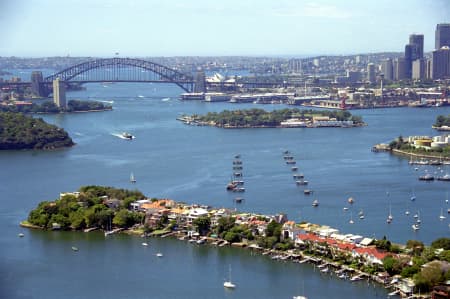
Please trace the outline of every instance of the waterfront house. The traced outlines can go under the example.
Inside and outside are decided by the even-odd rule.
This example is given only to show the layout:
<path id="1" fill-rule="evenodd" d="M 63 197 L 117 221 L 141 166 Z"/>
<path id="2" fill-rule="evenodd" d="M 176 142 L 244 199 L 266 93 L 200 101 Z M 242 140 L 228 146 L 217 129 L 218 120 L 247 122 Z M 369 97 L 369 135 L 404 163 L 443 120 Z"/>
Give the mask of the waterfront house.
<path id="1" fill-rule="evenodd" d="M 198 208 L 193 208 L 188 211 L 187 219 L 187 223 L 188 225 L 192 225 L 193 221 L 198 218 L 208 216 L 209 214 L 209 213 L 206 209 L 196 207 Z"/>
<path id="2" fill-rule="evenodd" d="M 108 198 L 106 195 L 105 197 L 107 198 L 103 198 L 103 204 L 105 205 L 109 208 L 114 210 L 119 208 L 121 204 L 121 201 L 119 199 L 113 198 Z"/>
<path id="3" fill-rule="evenodd" d="M 65 196 L 75 196 L 73 197 L 78 198 L 80 194 L 80 192 L 76 191 L 78 192 L 64 192 L 60 193 L 60 199 L 61 199 Z"/>
<path id="4" fill-rule="evenodd" d="M 218 224 L 219 219 L 223 217 L 230 217 L 232 216 L 232 212 L 231 210 L 222 208 L 222 209 L 210 211 L 211 225 L 213 227 L 217 226 Z"/>
<path id="5" fill-rule="evenodd" d="M 176 220 L 177 225 L 180 227 L 185 227 L 187 222 L 188 209 L 187 211 L 184 206 L 178 206 L 180 207 L 176 207 L 169 210 L 168 216 L 169 220 Z"/>
<path id="6" fill-rule="evenodd" d="M 370 247 L 361 247 L 355 248 L 353 249 L 352 254 L 354 257 L 358 257 L 362 258 L 365 262 L 367 264 L 376 264 L 383 265 L 383 261 L 382 260 L 387 256 L 392 254 L 382 251 L 378 249 L 374 246 Z"/>
<path id="7" fill-rule="evenodd" d="M 275 215 L 272 219 L 278 223 L 281 224 L 283 224 L 288 221 L 287 215 L 283 213 L 282 213 Z"/>
<path id="8" fill-rule="evenodd" d="M 281 239 L 283 240 L 286 239 L 290 239 L 295 241 L 297 235 L 305 231 L 298 227 L 294 221 L 288 221 L 283 224 L 282 229 Z"/>
<path id="9" fill-rule="evenodd" d="M 143 204 L 151 203 L 149 199 L 144 199 L 142 200 L 138 200 L 130 204 L 130 209 L 134 211 L 144 211 L 144 209 L 142 207 Z"/>

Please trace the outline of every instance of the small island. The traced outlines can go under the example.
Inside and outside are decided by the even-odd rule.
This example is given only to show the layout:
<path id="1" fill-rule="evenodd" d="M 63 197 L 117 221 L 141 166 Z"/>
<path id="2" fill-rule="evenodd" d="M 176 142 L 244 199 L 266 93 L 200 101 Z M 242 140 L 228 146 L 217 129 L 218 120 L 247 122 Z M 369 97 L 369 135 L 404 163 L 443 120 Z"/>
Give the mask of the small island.
<path id="1" fill-rule="evenodd" d="M 442 135 L 430 136 L 410 136 L 406 137 L 400 136 L 393 140 L 388 144 L 378 144 L 372 147 L 372 152 L 380 152 L 385 151 L 397 154 L 411 157 L 410 164 L 428 164 L 433 165 L 450 164 L 450 137 L 447 133 Z M 448 116 L 439 115 L 436 119 L 436 121 L 432 128 L 440 131 L 450 131 L 450 115 Z M 413 157 L 422 159 L 419 161 L 413 161 Z"/>
<path id="2" fill-rule="evenodd" d="M 286 214 L 268 215 L 239 212 L 233 209 L 219 209 L 206 206 L 184 204 L 168 199 L 146 198 L 141 192 L 100 186 L 83 186 L 77 192 L 61 193 L 59 199 L 52 201 L 43 201 L 29 213 L 28 220 L 20 224 L 25 227 L 50 230 L 72 230 L 88 232 L 103 229 L 105 237 L 121 231 L 147 236 L 171 236 L 200 245 L 206 243 L 220 247 L 226 245 L 249 249 L 277 260 L 315 263 L 322 273 L 335 272 L 338 278 L 354 281 L 366 279 L 378 282 L 393 290 L 392 294 L 411 296 L 414 292 L 423 294 L 450 279 L 450 271 L 448 267 L 450 260 L 450 238 L 439 238 L 432 242 L 431 246 L 426 246 L 420 241 L 410 240 L 404 245 L 391 243 L 386 237 L 378 240 L 372 238 L 349 234 L 344 234 L 333 228 L 305 222 L 297 223 L 288 219 Z M 149 246 L 144 241 L 142 246 Z"/>
<path id="3" fill-rule="evenodd" d="M 205 115 L 193 115 L 189 116 L 185 115 L 176 119 L 190 125 L 209 126 L 224 128 L 297 128 L 302 127 L 307 128 L 330 127 L 354 127 L 366 125 L 360 116 L 353 116 L 349 111 L 329 111 L 305 110 L 296 108 L 290 109 L 275 110 L 269 112 L 262 109 L 255 109 L 229 111 L 225 110 L 219 113 L 215 112 L 210 112 Z"/>
<path id="4" fill-rule="evenodd" d="M 55 149 L 73 146 L 74 143 L 66 131 L 54 125 L 48 124 L 40 118 L 33 118 L 20 113 L 4 112 L 0 112 L 0 150 L 11 150 L 34 149 Z"/>
<path id="5" fill-rule="evenodd" d="M 435 129 L 439 131 L 450 131 L 450 115 L 446 116 L 442 115 L 439 115 L 436 119 L 436 121 L 432 128 Z"/>

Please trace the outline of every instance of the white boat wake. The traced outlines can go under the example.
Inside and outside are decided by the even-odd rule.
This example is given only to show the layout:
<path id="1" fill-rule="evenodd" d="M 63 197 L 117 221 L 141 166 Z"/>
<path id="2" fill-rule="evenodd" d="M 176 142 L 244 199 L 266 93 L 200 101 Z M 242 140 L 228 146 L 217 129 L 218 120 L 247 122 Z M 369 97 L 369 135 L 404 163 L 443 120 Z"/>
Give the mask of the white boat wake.
<path id="1" fill-rule="evenodd" d="M 133 135 L 131 135 L 131 138 L 129 138 L 125 136 L 121 133 L 111 133 L 111 135 L 125 140 L 135 139 L 137 138 Z"/>

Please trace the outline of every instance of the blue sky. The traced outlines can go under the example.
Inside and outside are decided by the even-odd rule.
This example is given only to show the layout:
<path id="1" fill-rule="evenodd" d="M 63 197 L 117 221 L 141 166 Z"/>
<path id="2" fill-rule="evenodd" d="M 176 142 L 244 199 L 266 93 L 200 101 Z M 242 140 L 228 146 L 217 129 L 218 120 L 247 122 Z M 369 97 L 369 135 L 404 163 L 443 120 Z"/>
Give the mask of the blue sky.
<path id="1" fill-rule="evenodd" d="M 273 56 L 284 55 L 297 56 L 327 54 L 349 54 L 388 51 L 402 52 L 410 33 L 425 33 L 425 51 L 433 50 L 434 43 L 434 31 L 437 23 L 450 22 L 450 0 L 306 0 L 225 0 L 221 1 L 207 0 L 11 0 L 0 0 L 0 27 L 2 31 L 0 43 L 0 56 L 25 56 L 29 57 L 56 56 L 113 56 L 116 51 L 122 56 L 201 56 L 248 55 L 252 56 L 269 55 Z"/>

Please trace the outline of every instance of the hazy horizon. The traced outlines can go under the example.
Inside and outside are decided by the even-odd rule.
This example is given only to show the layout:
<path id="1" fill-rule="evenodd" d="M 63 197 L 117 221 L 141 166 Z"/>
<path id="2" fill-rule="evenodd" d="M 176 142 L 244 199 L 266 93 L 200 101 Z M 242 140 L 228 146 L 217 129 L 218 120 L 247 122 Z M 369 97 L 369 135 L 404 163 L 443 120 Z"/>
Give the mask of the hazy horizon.
<path id="1" fill-rule="evenodd" d="M 187 2 L 179 0 L 136 0 L 132 1 L 104 0 L 83 1 L 79 0 L 58 1 L 54 0 L 17 0 L 0 4 L 0 25 L 3 29 L 3 39 L 0 48 L 0 56 L 33 57 L 71 56 L 76 57 L 113 57 L 117 51 L 123 57 L 183 57 L 192 56 L 203 57 L 232 56 L 277 57 L 283 56 L 298 57 L 349 55 L 389 52 L 402 52 L 410 34 L 421 33 L 425 35 L 425 51 L 430 52 L 434 47 L 434 32 L 436 24 L 450 22 L 450 0 L 406 0 L 390 1 L 386 0 L 372 1 L 346 0 L 337 2 L 329 0 L 313 0 L 307 1 L 285 0 L 274 1 L 270 0 L 248 1 L 231 0 L 217 3 L 205 0 Z"/>

